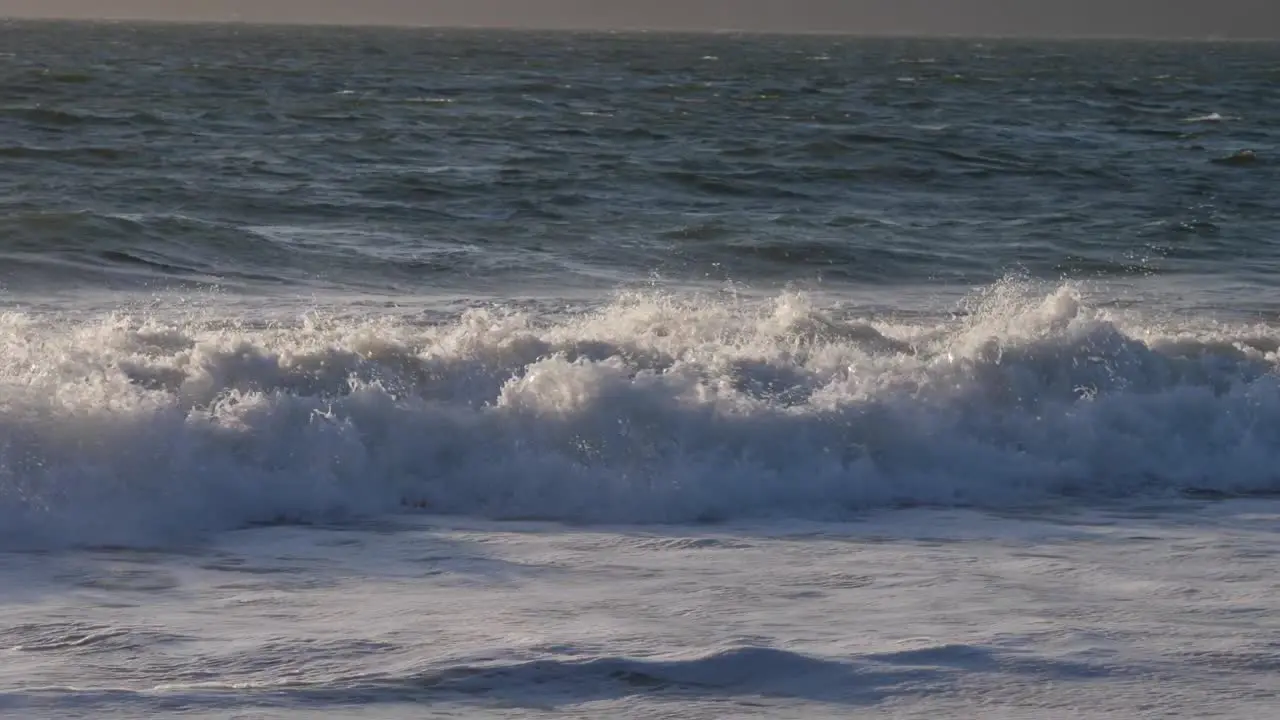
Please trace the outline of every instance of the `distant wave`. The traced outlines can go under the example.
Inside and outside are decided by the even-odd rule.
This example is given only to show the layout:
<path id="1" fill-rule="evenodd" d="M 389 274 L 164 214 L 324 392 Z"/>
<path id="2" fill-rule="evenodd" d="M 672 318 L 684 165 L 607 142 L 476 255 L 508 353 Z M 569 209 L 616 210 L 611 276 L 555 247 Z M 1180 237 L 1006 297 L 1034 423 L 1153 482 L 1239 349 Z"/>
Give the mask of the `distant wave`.
<path id="1" fill-rule="evenodd" d="M 620 277 L 642 278 L 655 270 L 671 280 L 698 282 L 714 274 L 754 283 L 826 281 L 881 285 L 951 278 L 968 283 L 996 278 L 1001 269 L 1015 264 L 1039 276 L 1083 275 L 1091 278 L 1178 273 L 1239 257 L 1241 242 L 1233 236 L 1230 243 L 1150 243 L 1137 258 L 1132 248 L 1098 248 L 1089 241 L 1068 237 L 993 248 L 996 258 L 923 239 L 895 238 L 902 229 L 893 222 L 867 214 L 843 214 L 822 221 L 805 218 L 787 232 L 756 232 L 742 220 L 721 218 L 662 228 L 662 232 L 619 246 L 607 236 L 553 244 L 533 235 L 439 237 L 406 229 L 368 228 L 326 219 L 321 222 L 248 223 L 214 219 L 184 212 L 128 213 L 19 207 L 0 217 L 0 287 L 29 298 L 62 291 L 216 287 L 233 292 L 274 292 L 282 288 L 346 292 L 438 293 L 445 286 L 461 294 L 570 285 L 615 288 Z M 1162 233 L 1221 235 L 1223 226 L 1206 220 L 1161 222 Z M 1055 226 L 1080 221 L 1077 216 L 1060 214 L 1024 218 L 1025 225 Z M 552 214 L 527 203 L 521 210 L 525 217 L 544 217 Z M 552 199 L 570 205 L 579 201 L 567 194 Z"/>
<path id="2" fill-rule="evenodd" d="M 427 242 L 410 243 L 394 237 L 401 244 L 387 251 L 388 240 L 365 231 L 281 226 L 251 226 L 208 220 L 176 213 L 144 215 L 99 213 L 86 211 L 26 210 L 0 216 L 0 287 L 37 295 L 51 291 L 105 287 L 113 289 L 216 286 L 227 288 L 307 285 L 362 290 L 369 281 L 385 287 L 447 273 L 484 273 L 511 262 L 499 253 L 480 258 L 466 247 L 437 246 Z"/>
<path id="3" fill-rule="evenodd" d="M 704 521 L 769 516 L 840 518 L 863 509 L 925 504 L 1000 507 L 1067 498 L 1083 500 L 1185 492 L 1232 494 L 1280 491 L 1280 385 L 1276 371 L 1280 334 L 1268 329 L 1161 325 L 1087 306 L 1070 285 L 1044 293 L 1012 280 L 987 289 L 963 318 L 891 326 L 844 319 L 791 294 L 762 305 L 656 295 L 626 296 L 592 314 L 555 322 L 512 311 L 471 311 L 445 324 L 427 326 L 370 317 L 259 329 L 158 318 L 105 317 L 88 323 L 13 313 L 0 317 L 0 546 L 158 543 L 256 522 L 332 520 L 408 507 L 502 518 L 622 522 Z"/>

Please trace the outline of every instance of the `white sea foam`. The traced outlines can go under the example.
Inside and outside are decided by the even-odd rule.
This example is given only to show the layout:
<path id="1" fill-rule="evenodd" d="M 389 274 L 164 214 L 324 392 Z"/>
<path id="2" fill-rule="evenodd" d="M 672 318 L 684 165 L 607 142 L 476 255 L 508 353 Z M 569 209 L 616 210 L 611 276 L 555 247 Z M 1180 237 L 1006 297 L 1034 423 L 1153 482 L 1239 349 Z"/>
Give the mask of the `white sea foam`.
<path id="1" fill-rule="evenodd" d="M 1234 116 L 1225 116 L 1217 112 L 1213 112 L 1205 115 L 1195 116 L 1187 118 L 1185 122 L 1194 123 L 1209 123 L 1222 122 L 1234 120 L 1238 120 L 1241 118 Z"/>
<path id="2" fill-rule="evenodd" d="M 1275 373 L 1280 334 L 1264 329 L 1160 324 L 1088 306 L 1071 285 L 1046 291 L 1007 281 L 975 298 L 964 316 L 938 322 L 870 323 L 833 314 L 794 294 L 764 304 L 651 295 L 626 296 L 591 314 L 553 320 L 515 312 L 472 311 L 441 325 L 385 319 L 311 321 L 253 330 L 204 321 L 114 316 L 72 321 L 18 313 L 0 316 L 0 546 L 164 543 L 254 522 L 328 520 L 415 506 L 437 512 L 582 521 L 659 522 L 778 515 L 826 519 L 885 505 L 931 504 L 999 507 L 1071 496 L 1110 497 L 1193 489 L 1232 492 L 1280 491 L 1280 384 Z"/>

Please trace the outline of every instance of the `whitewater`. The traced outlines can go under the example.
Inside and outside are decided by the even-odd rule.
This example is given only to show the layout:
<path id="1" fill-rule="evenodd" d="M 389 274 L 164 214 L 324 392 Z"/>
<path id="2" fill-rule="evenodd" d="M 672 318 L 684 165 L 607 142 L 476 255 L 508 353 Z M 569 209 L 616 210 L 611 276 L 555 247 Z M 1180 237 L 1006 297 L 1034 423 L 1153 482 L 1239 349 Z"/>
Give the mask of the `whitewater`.
<path id="1" fill-rule="evenodd" d="M 372 323 L 334 317 L 252 327 L 192 318 L 5 316 L 3 557 L 6 664 L 0 710 L 15 717 L 606 716 L 919 717 L 977 713 L 987 717 L 1264 717 L 1274 705 L 1277 501 L 1275 472 L 1278 395 L 1275 333 L 1259 326 L 1165 327 L 1085 305 L 1077 289 L 1009 281 L 972 298 L 969 310 L 944 319 L 883 323 L 845 317 L 796 294 L 761 301 L 634 294 L 564 318 L 474 309 L 448 321 L 396 316 Z"/>
<path id="2" fill-rule="evenodd" d="M 1005 41 L 0 22 L 0 716 L 19 718 L 598 718 L 1271 718 L 1280 663 L 1280 322 L 1274 150 L 1280 137 L 1276 44 Z"/>
<path id="3" fill-rule="evenodd" d="M 441 322 L 392 315 L 374 322 L 315 315 L 290 325 L 249 327 L 221 322 L 113 315 L 84 321 L 13 314 L 4 317 L 4 528 L 10 543 L 132 545 L 194 539 L 192 533 L 273 522 L 329 522 L 411 507 L 441 513 L 569 522 L 682 523 L 773 517 L 833 520 L 880 508 L 926 506 L 1008 509 L 1065 500 L 1275 493 L 1280 404 L 1275 333 L 1263 327 L 1165 328 L 1086 306 L 1070 285 L 1048 290 L 1009 280 L 971 299 L 972 310 L 944 320 L 888 323 L 841 317 L 796 294 L 765 301 L 630 294 L 596 309 L 553 319 L 480 308 Z"/>

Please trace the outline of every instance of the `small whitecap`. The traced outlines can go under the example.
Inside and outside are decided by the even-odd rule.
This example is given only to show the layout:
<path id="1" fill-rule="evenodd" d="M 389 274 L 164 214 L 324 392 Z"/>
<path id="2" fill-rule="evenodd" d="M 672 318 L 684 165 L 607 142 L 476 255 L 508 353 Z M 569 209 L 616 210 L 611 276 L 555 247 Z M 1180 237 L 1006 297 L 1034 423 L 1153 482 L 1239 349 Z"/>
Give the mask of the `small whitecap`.
<path id="1" fill-rule="evenodd" d="M 1217 112 L 1213 112 L 1205 115 L 1189 117 L 1183 121 L 1193 123 L 1208 123 L 1223 122 L 1231 120 L 1238 120 L 1238 117 L 1230 116 L 1225 116 Z"/>

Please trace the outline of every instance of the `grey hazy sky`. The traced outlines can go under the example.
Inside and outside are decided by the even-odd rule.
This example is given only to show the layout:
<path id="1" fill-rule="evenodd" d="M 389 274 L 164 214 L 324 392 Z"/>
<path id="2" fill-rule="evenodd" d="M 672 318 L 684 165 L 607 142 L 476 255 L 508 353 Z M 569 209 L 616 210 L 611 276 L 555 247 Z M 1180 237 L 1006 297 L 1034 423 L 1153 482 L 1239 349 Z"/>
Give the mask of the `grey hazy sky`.
<path id="1" fill-rule="evenodd" d="M 510 27 L 735 29 L 786 31 L 840 31 L 861 33 L 1047 35 L 1126 35 L 1196 37 L 1280 37 L 1280 0 L 0 0 L 0 15 L 33 17 L 140 18 L 171 20 L 240 20 L 254 22 L 299 22 L 497 26 Z"/>

